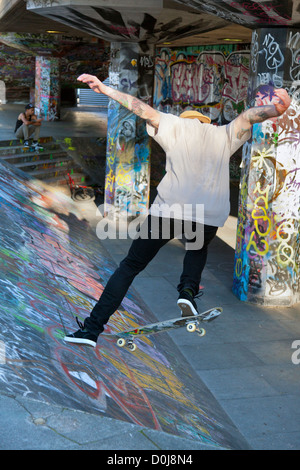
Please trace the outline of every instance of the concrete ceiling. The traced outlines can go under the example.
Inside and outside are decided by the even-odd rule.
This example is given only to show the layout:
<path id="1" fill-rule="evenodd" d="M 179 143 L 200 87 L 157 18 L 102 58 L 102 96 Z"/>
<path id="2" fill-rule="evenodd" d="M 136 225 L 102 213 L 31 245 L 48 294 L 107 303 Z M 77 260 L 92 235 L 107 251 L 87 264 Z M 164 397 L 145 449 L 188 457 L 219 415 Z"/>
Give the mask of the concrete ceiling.
<path id="1" fill-rule="evenodd" d="M 61 35 L 81 37 L 87 40 L 98 38 L 109 42 L 114 41 L 151 42 L 161 46 L 166 45 L 170 47 L 216 44 L 222 44 L 232 42 L 250 43 L 252 30 L 261 27 L 300 27 L 300 0 L 152 0 L 0 0 L 0 32 L 9 32 L 39 34 L 44 34 L 49 31 L 59 31 Z"/>
<path id="2" fill-rule="evenodd" d="M 248 27 L 231 23 L 223 18 L 219 18 L 206 12 L 200 12 L 189 6 L 180 4 L 173 0 L 137 0 L 116 0 L 96 0 L 92 3 L 85 0 L 72 2 L 63 0 L 52 2 L 53 8 L 41 8 L 41 5 L 49 4 L 49 1 L 40 0 L 33 2 L 27 2 L 27 9 L 25 0 L 0 0 L 0 32 L 7 33 L 13 32 L 18 33 L 45 34 L 49 31 L 58 31 L 65 36 L 74 36 L 81 37 L 85 40 L 97 37 L 107 41 L 140 41 L 149 40 L 159 45 L 178 46 L 186 46 L 228 43 L 228 39 L 232 39 L 238 42 L 251 43 L 251 31 Z M 115 4 L 115 8 L 109 8 L 106 16 L 104 12 L 105 8 L 101 8 L 101 22 L 99 7 L 104 3 L 111 6 Z M 131 14 L 134 3 L 139 5 L 139 9 L 135 6 L 135 15 Z M 116 4 L 121 5 L 120 15 Z M 88 3 L 98 5 L 98 10 Z M 127 35 L 128 31 L 136 33 Z M 77 3 L 73 10 L 73 3 Z"/>
<path id="3" fill-rule="evenodd" d="M 27 9 L 51 19 L 109 41 L 122 41 L 149 42 L 160 44 L 164 42 L 185 41 L 189 38 L 189 42 L 192 42 L 191 36 L 196 36 L 198 42 L 203 37 L 212 44 L 215 39 L 214 31 L 222 28 L 235 26 L 230 32 L 235 33 L 233 39 L 239 39 L 237 35 L 241 34 L 240 40 L 245 38 L 245 29 L 254 29 L 262 27 L 300 27 L 300 0 L 137 0 L 27 0 Z"/>
<path id="4" fill-rule="evenodd" d="M 253 29 L 265 27 L 300 27 L 300 0 L 175 0 L 179 4 L 191 7 L 200 12 L 206 12 L 231 22 L 245 26 Z"/>
<path id="5" fill-rule="evenodd" d="M 66 25 L 62 29 L 62 24 L 58 22 L 34 13 L 26 8 L 26 2 L 23 0 L 16 0 L 12 1 L 6 0 L 0 0 L 0 32 L 34 33 L 36 34 L 40 33 L 45 34 L 48 30 L 55 31 L 63 31 L 67 34 L 70 35 L 86 37 L 90 36 L 89 34 Z"/>

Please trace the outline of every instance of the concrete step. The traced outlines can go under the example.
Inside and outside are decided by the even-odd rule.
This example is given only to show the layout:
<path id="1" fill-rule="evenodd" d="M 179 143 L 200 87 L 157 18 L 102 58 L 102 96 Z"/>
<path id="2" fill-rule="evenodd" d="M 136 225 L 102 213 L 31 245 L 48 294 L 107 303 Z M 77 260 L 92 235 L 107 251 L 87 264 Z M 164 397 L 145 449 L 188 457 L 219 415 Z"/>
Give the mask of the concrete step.
<path id="1" fill-rule="evenodd" d="M 32 169 L 26 173 L 35 178 L 43 180 L 55 178 L 62 178 L 68 180 L 68 172 L 72 171 L 78 173 L 81 169 L 77 165 L 72 162 L 63 162 L 63 164 L 57 166 L 53 166 L 46 168 L 40 168 Z"/>
<path id="2" fill-rule="evenodd" d="M 17 139 L 12 139 L 10 140 L 6 140 L 0 141 L 0 148 L 3 147 L 8 147 L 23 146 L 23 140 Z M 55 140 L 50 136 L 46 137 L 43 137 L 39 138 L 39 143 L 42 145 L 44 145 L 52 142 L 55 143 Z"/>
<path id="3" fill-rule="evenodd" d="M 33 159 L 29 161 L 23 161 L 15 163 L 14 162 L 14 166 L 15 166 L 23 170 L 23 171 L 27 171 L 27 167 L 29 169 L 33 167 L 36 168 L 47 168 L 61 166 L 69 162 L 72 164 L 73 162 L 72 158 L 66 154 L 64 155 L 60 155 L 59 158 L 54 159 L 52 158 L 45 159 L 39 160 Z"/>
<path id="4" fill-rule="evenodd" d="M 52 137 L 39 138 L 39 143 L 44 147 L 43 150 L 34 151 L 29 148 L 25 148 L 22 141 L 16 139 L 8 141 L 0 141 L 0 160 L 3 160 L 12 165 L 25 172 L 32 177 L 42 180 L 48 184 L 53 185 L 64 185 L 69 184 L 68 173 L 72 174 L 72 177 L 76 184 L 88 184 L 89 178 L 83 172 L 82 168 L 74 160 L 71 155 L 56 142 Z"/>
<path id="5" fill-rule="evenodd" d="M 44 181 L 48 184 L 52 186 L 65 186 L 69 185 L 69 180 L 67 175 L 63 175 L 65 176 L 64 178 L 62 174 L 60 178 L 54 177 L 45 178 Z M 79 172 L 77 173 L 75 168 L 75 173 L 72 174 L 72 178 L 75 184 L 82 185 L 88 185 L 89 183 L 89 177 Z"/>
<path id="6" fill-rule="evenodd" d="M 27 148 L 22 145 L 18 144 L 19 145 L 9 146 L 0 146 L 0 156 L 8 156 L 18 154 L 25 154 L 38 152 L 38 151 L 35 150 L 31 148 Z M 40 144 L 43 146 L 43 150 L 39 150 L 39 153 L 40 152 L 45 151 L 53 151 L 57 150 L 61 148 L 58 144 L 52 143 L 50 144 Z"/>
<path id="7" fill-rule="evenodd" d="M 52 150 L 45 149 L 42 151 L 33 151 L 35 152 L 29 151 L 20 153 L 8 154 L 10 155 L 4 154 L 6 155 L 0 153 L 0 159 L 4 160 L 11 164 L 17 165 L 17 167 L 19 163 L 25 162 L 51 160 L 58 160 L 65 157 L 68 154 L 60 148 L 56 148 L 58 149 Z"/>

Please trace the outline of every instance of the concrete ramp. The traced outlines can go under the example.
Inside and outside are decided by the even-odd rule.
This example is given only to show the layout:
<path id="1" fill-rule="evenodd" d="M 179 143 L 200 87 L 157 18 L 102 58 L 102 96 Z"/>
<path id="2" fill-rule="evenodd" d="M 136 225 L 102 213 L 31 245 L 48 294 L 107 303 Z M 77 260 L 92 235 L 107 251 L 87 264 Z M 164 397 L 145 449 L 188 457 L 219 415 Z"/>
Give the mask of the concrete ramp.
<path id="1" fill-rule="evenodd" d="M 89 313 L 114 269 L 115 265 L 74 203 L 64 195 L 58 194 L 5 163 L 0 165 L 0 221 L 1 235 L 0 258 L 0 308 L 1 320 L 0 343 L 0 392 L 4 395 L 19 396 L 111 418 L 190 439 L 214 448 L 241 449 L 245 444 L 238 432 L 205 385 L 200 381 L 167 334 L 163 334 L 138 340 L 138 351 L 120 350 L 114 342 L 100 336 L 97 349 L 68 346 L 61 340 L 64 334 L 76 328 L 75 315 L 83 320 Z M 111 332 L 137 324 L 144 324 L 158 320 L 145 307 L 132 289 L 108 325 Z"/>

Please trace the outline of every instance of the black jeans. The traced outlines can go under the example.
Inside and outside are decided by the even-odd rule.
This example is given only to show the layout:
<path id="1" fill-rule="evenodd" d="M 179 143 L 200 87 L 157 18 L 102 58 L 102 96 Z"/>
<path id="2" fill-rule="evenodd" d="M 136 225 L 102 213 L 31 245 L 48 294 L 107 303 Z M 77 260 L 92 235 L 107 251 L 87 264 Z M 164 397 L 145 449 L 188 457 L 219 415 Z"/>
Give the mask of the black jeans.
<path id="1" fill-rule="evenodd" d="M 90 333 L 98 336 L 104 329 L 103 325 L 107 323 L 111 315 L 117 310 L 120 305 L 136 275 L 142 271 L 155 256 L 158 252 L 167 242 L 176 237 L 181 237 L 185 232 L 185 222 L 172 219 L 163 219 L 149 216 L 142 225 L 139 234 L 133 241 L 128 253 L 109 280 L 99 300 L 91 312 L 89 317 L 85 319 L 84 325 Z M 207 255 L 207 247 L 216 234 L 218 227 L 206 225 L 201 225 L 190 222 L 191 231 L 197 234 L 202 229 L 203 247 L 196 249 L 187 249 L 184 258 L 183 265 L 183 269 L 177 289 L 179 292 L 184 288 L 188 288 L 192 290 L 195 296 L 199 291 L 199 284 L 201 279 L 201 275 L 206 263 Z M 190 230 L 189 235 L 189 242 L 193 243 L 192 235 Z M 170 228 L 169 233 L 162 228 L 168 226 L 168 222 Z"/>

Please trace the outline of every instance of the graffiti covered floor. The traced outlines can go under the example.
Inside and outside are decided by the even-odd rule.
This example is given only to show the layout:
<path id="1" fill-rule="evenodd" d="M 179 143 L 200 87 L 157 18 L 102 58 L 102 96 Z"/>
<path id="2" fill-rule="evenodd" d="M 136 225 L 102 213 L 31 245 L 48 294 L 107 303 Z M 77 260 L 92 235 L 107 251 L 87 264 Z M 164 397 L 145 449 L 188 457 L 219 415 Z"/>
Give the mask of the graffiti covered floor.
<path id="1" fill-rule="evenodd" d="M 75 204 L 64 195 L 56 193 L 5 164 L 0 164 L 0 212 L 1 228 L 0 269 L 1 323 L 0 342 L 1 346 L 0 391 L 3 397 L 17 396 L 113 419 L 117 422 L 125 422 L 189 439 L 214 448 L 241 448 L 244 444 L 238 432 L 207 388 L 194 373 L 168 335 L 164 334 L 141 339 L 135 352 L 120 350 L 112 340 L 100 336 L 96 350 L 64 344 L 62 336 L 76 327 L 75 315 L 82 321 L 100 295 L 115 265 L 88 224 L 78 213 Z M 138 324 L 145 324 L 156 320 L 134 291 L 130 290 L 122 305 L 108 325 L 110 331 Z"/>

